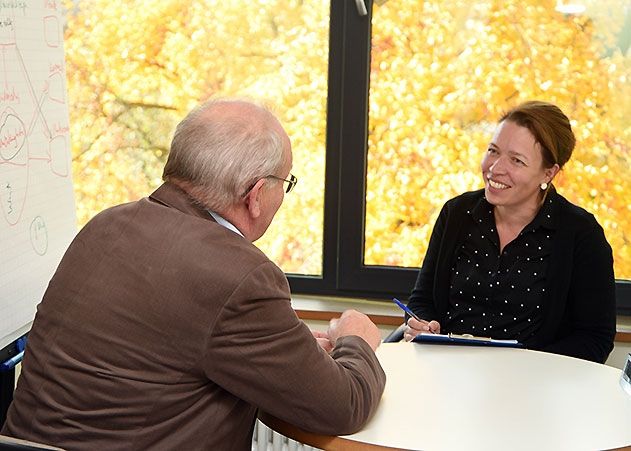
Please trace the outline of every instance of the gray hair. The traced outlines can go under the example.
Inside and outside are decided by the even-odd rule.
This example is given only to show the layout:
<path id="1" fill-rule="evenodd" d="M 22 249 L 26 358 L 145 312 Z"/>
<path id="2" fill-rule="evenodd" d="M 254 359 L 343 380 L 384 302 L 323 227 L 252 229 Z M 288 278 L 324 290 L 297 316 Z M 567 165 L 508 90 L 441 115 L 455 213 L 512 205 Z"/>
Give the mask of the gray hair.
<path id="1" fill-rule="evenodd" d="M 276 119 L 269 109 L 246 100 L 232 99 L 210 100 L 191 111 L 176 127 L 169 154 L 162 176 L 163 180 L 183 184 L 191 195 L 205 207 L 215 211 L 221 212 L 233 205 L 260 179 L 275 174 L 282 168 L 284 161 L 282 138 L 274 128 Z M 225 107 L 235 106 L 242 103 L 246 114 L 222 113 Z"/>

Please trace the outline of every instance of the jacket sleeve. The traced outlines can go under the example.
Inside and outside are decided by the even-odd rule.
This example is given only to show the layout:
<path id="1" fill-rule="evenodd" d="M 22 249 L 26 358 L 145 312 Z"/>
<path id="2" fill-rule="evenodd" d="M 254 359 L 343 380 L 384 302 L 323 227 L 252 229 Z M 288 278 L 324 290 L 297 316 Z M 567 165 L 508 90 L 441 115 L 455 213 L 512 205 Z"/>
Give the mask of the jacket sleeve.
<path id="1" fill-rule="evenodd" d="M 558 339 L 542 349 L 545 351 L 567 355 L 597 362 L 604 363 L 612 349 L 616 330 L 615 297 L 615 285 L 612 250 L 605 237 L 603 230 L 592 216 L 589 227 L 582 229 L 577 235 L 574 249 L 573 264 L 566 308 Z"/>
<path id="2" fill-rule="evenodd" d="M 270 261 L 259 266 L 247 275 L 228 300 L 208 337 L 202 367 L 208 378 L 239 398 L 280 419 L 311 432 L 336 435 L 353 433 L 360 429 L 370 417 L 378 404 L 385 386 L 385 375 L 374 352 L 364 340 L 356 336 L 341 337 L 330 355 L 320 348 L 308 328 L 296 315 L 290 304 L 289 291 L 284 274 Z"/>
<path id="3" fill-rule="evenodd" d="M 448 204 L 445 204 L 441 210 L 433 229 L 426 254 L 421 268 L 419 271 L 415 285 L 410 295 L 408 307 L 421 318 L 428 321 L 434 320 L 441 321 L 436 308 L 435 289 L 435 280 L 438 261 L 443 243 L 444 236 L 448 215 Z"/>

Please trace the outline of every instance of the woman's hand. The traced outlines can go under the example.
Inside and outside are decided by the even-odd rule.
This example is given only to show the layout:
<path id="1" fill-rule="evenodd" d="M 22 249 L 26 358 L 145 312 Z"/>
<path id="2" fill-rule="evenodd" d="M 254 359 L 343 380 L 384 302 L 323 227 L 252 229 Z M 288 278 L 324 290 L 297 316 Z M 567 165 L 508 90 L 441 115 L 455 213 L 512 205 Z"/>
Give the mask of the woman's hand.
<path id="1" fill-rule="evenodd" d="M 409 342 L 417 335 L 421 333 L 440 333 L 440 325 L 437 321 L 433 320 L 428 322 L 423 320 L 419 321 L 413 318 L 409 318 L 407 322 L 407 327 L 404 331 L 404 340 Z"/>

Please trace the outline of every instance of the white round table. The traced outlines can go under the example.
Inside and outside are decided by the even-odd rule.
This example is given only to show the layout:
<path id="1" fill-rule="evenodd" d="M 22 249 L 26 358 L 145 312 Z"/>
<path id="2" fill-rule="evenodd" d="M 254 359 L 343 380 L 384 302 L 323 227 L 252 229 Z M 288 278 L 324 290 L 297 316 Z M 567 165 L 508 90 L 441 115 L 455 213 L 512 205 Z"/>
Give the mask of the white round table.
<path id="1" fill-rule="evenodd" d="M 406 343 L 384 343 L 376 352 L 387 375 L 385 392 L 375 414 L 362 430 L 352 435 L 333 437 L 311 434 L 262 414 L 262 420 L 281 433 L 302 442 L 328 450 L 370 449 L 445 450 L 597 450 L 631 447 L 631 398 L 620 385 L 621 370 L 583 360 L 552 354 L 521 349 Z"/>

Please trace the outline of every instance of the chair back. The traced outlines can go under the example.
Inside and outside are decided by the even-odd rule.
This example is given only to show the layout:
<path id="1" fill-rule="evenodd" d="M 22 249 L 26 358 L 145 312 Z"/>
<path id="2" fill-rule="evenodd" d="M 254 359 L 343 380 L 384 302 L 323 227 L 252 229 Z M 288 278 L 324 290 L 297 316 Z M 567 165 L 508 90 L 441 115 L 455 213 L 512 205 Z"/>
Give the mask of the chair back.
<path id="1" fill-rule="evenodd" d="M 398 342 L 402 340 L 403 339 L 404 331 L 406 327 L 406 323 L 403 323 L 396 329 L 389 334 L 383 341 L 385 343 L 394 342 Z"/>

